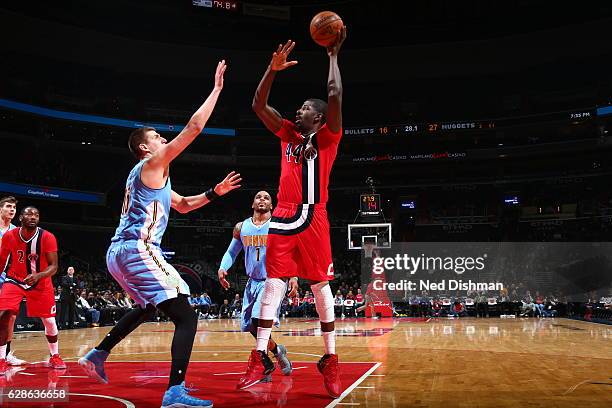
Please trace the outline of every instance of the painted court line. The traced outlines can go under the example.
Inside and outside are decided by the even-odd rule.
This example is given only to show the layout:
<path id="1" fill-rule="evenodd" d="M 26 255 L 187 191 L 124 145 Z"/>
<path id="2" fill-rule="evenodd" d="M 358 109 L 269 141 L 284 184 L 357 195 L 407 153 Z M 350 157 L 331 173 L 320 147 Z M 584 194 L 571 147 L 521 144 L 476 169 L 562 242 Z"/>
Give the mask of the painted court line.
<path id="1" fill-rule="evenodd" d="M 251 350 L 238 350 L 234 351 L 220 350 L 193 350 L 191 354 L 198 353 L 251 353 Z M 120 353 L 114 353 L 110 355 L 114 356 L 138 355 L 159 354 L 170 354 L 170 350 L 166 351 L 160 351 L 142 352 Z M 319 358 L 322 356 L 318 354 L 305 353 L 299 352 L 290 352 L 289 350 L 288 354 L 310 356 Z M 73 357 L 63 358 L 63 360 L 73 360 L 78 359 L 82 356 L 77 356 Z M 45 362 L 36 362 L 30 364 L 43 363 L 47 363 Z"/>
<path id="2" fill-rule="evenodd" d="M 341 402 L 343 398 L 344 398 L 358 386 L 375 370 L 383 364 L 379 362 L 376 363 L 365 373 L 348 388 L 342 393 L 340 397 L 334 400 L 324 408 L 333 408 Z"/>
<path id="3" fill-rule="evenodd" d="M 95 394 L 73 393 L 69 393 L 69 395 L 80 396 L 86 396 L 98 398 L 108 399 L 120 402 L 124 404 L 126 408 L 136 408 L 134 404 L 130 401 L 120 398 L 111 396 Z"/>
<path id="4" fill-rule="evenodd" d="M 132 376 L 129 378 L 168 378 L 168 376 Z"/>

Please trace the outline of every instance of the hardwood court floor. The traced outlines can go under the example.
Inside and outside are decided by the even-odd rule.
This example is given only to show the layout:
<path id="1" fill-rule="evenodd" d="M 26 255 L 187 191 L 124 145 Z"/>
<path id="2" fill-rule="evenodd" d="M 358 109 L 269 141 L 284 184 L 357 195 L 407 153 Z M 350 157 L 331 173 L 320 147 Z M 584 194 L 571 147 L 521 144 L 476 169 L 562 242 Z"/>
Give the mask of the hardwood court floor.
<path id="1" fill-rule="evenodd" d="M 285 406 L 424 407 L 612 407 L 612 326 L 561 319 L 483 319 L 465 318 L 456 320 L 436 319 L 430 321 L 405 319 L 346 319 L 337 321 L 337 349 L 341 362 L 367 362 L 380 364 L 361 365 L 358 372 L 347 373 L 345 387 L 350 387 L 340 400 L 332 400 L 320 394 L 320 377 L 309 362 L 316 362 L 322 350 L 322 340 L 318 332 L 318 323 L 313 320 L 284 320 L 280 330 L 275 329 L 273 336 L 288 348 L 290 358 L 306 369 L 292 373 L 293 385 L 307 379 L 314 384 L 310 392 L 318 398 L 316 403 L 305 399 L 291 401 Z M 230 388 L 238 378 L 253 342 L 252 336 L 239 332 L 239 320 L 208 320 L 199 322 L 192 358 L 192 362 L 241 362 L 224 378 Z M 143 325 L 116 347 L 109 361 L 130 362 L 136 366 L 146 361 L 168 361 L 173 328 L 171 323 L 151 323 Z M 60 331 L 60 351 L 66 361 L 74 362 L 104 336 L 110 327 Z M 12 346 L 19 357 L 34 361 L 43 360 L 46 348 L 43 333 L 17 333 Z M 61 378 L 74 390 L 87 379 L 77 378 L 81 374 L 71 366 L 73 377 Z M 167 368 L 159 372 L 159 390 L 152 391 L 160 402 Z M 282 406 L 288 395 L 283 395 L 284 400 L 256 402 L 256 406 Z M 215 379 L 206 384 L 193 384 L 203 389 L 200 395 L 215 399 L 215 395 L 207 395 L 206 389 L 214 386 Z M 245 393 L 244 403 L 232 402 L 230 406 L 251 406 L 252 396 Z M 278 375 L 273 381 L 281 388 L 287 383 Z M 112 390 L 99 385 L 98 391 L 112 394 Z M 230 399 L 215 402 L 219 408 Z M 298 392 L 289 386 L 286 393 Z"/>

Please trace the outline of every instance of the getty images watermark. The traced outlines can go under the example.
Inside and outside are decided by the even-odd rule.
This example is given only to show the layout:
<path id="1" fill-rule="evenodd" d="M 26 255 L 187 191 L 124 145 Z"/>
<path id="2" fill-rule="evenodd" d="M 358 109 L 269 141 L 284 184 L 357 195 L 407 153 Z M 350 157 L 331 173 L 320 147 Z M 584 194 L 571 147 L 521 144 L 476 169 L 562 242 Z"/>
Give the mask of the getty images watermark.
<path id="1" fill-rule="evenodd" d="M 386 296 L 393 301 L 411 301 L 424 297 L 473 297 L 474 292 L 505 298 L 509 296 L 518 299 L 535 294 L 558 295 L 573 301 L 583 301 L 594 296 L 593 290 L 599 295 L 612 296 L 612 242 L 525 242 L 521 243 L 511 242 L 451 242 L 439 243 L 435 242 L 395 243 L 389 249 L 375 249 L 369 257 L 362 252 L 362 281 L 368 292 L 381 298 Z"/>
<path id="2" fill-rule="evenodd" d="M 475 282 L 471 280 L 464 281 L 460 279 L 445 279 L 437 281 L 429 279 L 421 279 L 417 281 L 406 279 L 387 282 L 388 272 L 397 272 L 414 276 L 418 271 L 431 272 L 435 271 L 444 272 L 452 272 L 458 275 L 473 271 L 477 272 L 485 270 L 487 254 L 476 257 L 427 256 L 423 253 L 416 257 L 404 253 L 386 257 L 374 255 L 372 259 L 372 282 L 374 290 L 405 291 L 425 290 L 430 291 L 454 291 L 459 290 L 466 291 L 503 290 L 504 286 L 502 282 Z"/>

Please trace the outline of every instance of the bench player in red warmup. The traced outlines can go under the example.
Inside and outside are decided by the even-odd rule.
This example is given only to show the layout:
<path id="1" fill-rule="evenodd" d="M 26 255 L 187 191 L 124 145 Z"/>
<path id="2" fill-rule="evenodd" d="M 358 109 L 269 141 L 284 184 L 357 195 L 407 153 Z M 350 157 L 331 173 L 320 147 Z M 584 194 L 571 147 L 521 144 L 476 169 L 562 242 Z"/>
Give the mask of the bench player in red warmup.
<path id="1" fill-rule="evenodd" d="M 334 277 L 329 227 L 326 209 L 329 178 L 342 134 L 342 84 L 337 60 L 339 51 L 346 36 L 346 27 L 338 33 L 336 41 L 326 50 L 329 57 L 328 92 L 328 103 L 318 99 L 307 99 L 297 111 L 294 123 L 284 119 L 268 102 L 271 86 L 277 72 L 295 65 L 298 61 L 286 61 L 295 44 L 291 40 L 277 49 L 256 91 L 253 101 L 253 109 L 267 128 L 281 139 L 281 173 L 277 206 L 273 213 L 269 228 L 266 264 L 267 274 L 258 325 L 256 348 L 251 353 L 246 373 L 236 387 L 243 390 L 260 381 L 275 369 L 274 364 L 267 355 L 267 347 L 276 311 L 285 294 L 286 280 L 295 275 L 309 281 L 314 296 L 323 334 L 325 353 L 318 363 L 318 368 L 324 378 L 324 384 L 330 396 L 336 398 L 340 396 L 341 388 L 338 372 L 338 358 L 335 351 L 334 302 L 329 283 Z"/>
<path id="2" fill-rule="evenodd" d="M 0 251 L 0 266 L 9 264 L 5 282 L 0 293 L 0 375 L 4 375 L 8 369 L 6 358 L 6 348 L 11 316 L 18 313 L 22 298 L 26 299 L 28 317 L 39 317 L 43 323 L 50 353 L 48 364 L 52 369 L 65 369 L 66 365 L 60 357 L 58 349 L 58 331 L 55 319 L 56 310 L 53 285 L 51 278 L 58 270 L 58 250 L 56 238 L 53 234 L 38 227 L 40 216 L 38 208 L 28 206 L 22 209 L 20 216 L 21 227 L 13 229 L 4 234 Z"/>

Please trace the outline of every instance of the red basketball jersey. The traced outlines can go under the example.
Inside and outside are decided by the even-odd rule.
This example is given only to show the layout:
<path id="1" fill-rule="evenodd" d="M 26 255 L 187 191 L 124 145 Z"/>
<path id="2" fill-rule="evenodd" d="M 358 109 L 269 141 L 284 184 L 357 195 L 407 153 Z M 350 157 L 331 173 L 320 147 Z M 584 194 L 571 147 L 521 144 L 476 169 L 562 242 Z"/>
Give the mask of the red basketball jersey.
<path id="1" fill-rule="evenodd" d="M 337 150 L 342 134 L 342 128 L 336 133 L 332 133 L 325 123 L 312 138 L 312 144 L 317 153 L 315 159 L 307 160 L 304 156 L 304 152 L 308 139 L 303 137 L 297 129 L 295 124 L 283 118 L 282 127 L 276 134 L 281 140 L 281 172 L 278 196 L 278 201 L 296 204 L 305 204 L 326 203 L 328 199 L 328 189 L 330 173 L 337 154 Z"/>
<path id="2" fill-rule="evenodd" d="M 6 233 L 3 237 L 0 258 L 6 261 L 8 266 L 7 271 L 6 283 L 14 283 L 27 288 L 31 287 L 23 282 L 28 275 L 45 270 L 48 266 L 46 254 L 58 251 L 56 238 L 53 234 L 38 227 L 35 234 L 30 238 L 26 240 L 21 236 L 21 228 L 16 228 Z M 46 278 L 38 282 L 42 284 L 49 284 L 45 280 L 50 282 L 50 278 Z"/>

